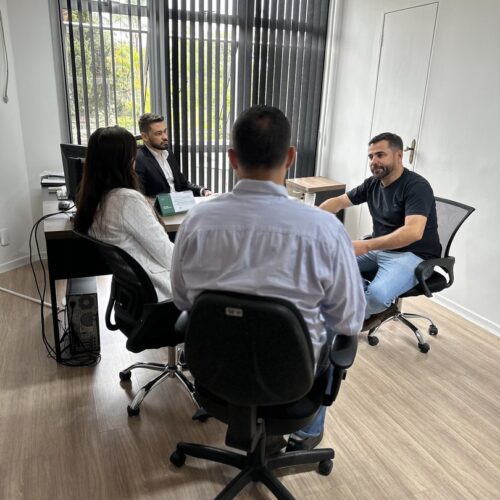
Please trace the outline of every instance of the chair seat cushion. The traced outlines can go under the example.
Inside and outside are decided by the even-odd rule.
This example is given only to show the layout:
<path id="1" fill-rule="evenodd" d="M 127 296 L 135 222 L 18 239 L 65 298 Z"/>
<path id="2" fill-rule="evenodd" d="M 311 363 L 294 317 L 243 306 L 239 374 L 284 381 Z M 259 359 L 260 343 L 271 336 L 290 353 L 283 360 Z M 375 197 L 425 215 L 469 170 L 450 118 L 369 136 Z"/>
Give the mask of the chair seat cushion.
<path id="1" fill-rule="evenodd" d="M 175 323 L 180 313 L 173 303 L 164 301 L 154 304 L 146 304 L 140 319 L 132 330 L 127 330 L 125 326 L 118 323 L 122 332 L 128 337 L 127 344 L 127 349 L 133 352 L 140 352 L 146 349 L 151 349 L 178 345 L 184 341 L 184 335 L 180 332 L 175 332 Z"/>
<path id="2" fill-rule="evenodd" d="M 433 293 L 441 291 L 447 287 L 447 278 L 438 272 L 434 271 L 432 275 L 427 279 L 427 283 L 430 290 Z M 423 289 L 420 285 L 417 285 L 401 295 L 402 298 L 407 297 L 414 296 L 425 295 L 425 291 Z M 373 280 L 376 274 L 377 273 L 371 272 L 369 273 L 362 273 L 363 278 L 369 281 Z"/>
<path id="3" fill-rule="evenodd" d="M 288 434 L 297 431 L 312 421 L 321 406 L 327 383 L 327 370 L 322 375 L 315 379 L 313 387 L 309 393 L 299 400 L 294 402 L 280 405 L 266 406 L 259 406 L 257 410 L 257 414 L 259 418 L 263 418 L 266 424 L 266 431 L 270 434 Z M 211 415 L 225 423 L 228 423 L 228 402 L 223 400 L 206 389 L 198 383 L 195 383 L 197 400 Z"/>
<path id="4" fill-rule="evenodd" d="M 426 281 L 430 291 L 433 293 L 441 291 L 447 287 L 447 281 L 446 277 L 441 274 L 437 272 L 433 272 L 433 273 Z M 420 285 L 416 285 L 416 286 L 401 295 L 401 297 L 406 297 L 424 295 L 425 293 L 424 289 Z"/>

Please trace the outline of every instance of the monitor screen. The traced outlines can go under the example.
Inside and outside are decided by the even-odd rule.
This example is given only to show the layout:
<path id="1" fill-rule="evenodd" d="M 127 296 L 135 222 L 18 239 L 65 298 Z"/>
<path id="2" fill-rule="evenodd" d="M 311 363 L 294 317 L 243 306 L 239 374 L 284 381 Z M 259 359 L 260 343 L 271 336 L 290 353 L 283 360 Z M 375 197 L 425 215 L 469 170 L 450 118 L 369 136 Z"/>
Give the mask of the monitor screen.
<path id="1" fill-rule="evenodd" d="M 66 184 L 67 193 L 69 200 L 74 200 L 83 174 L 83 166 L 85 159 L 87 150 L 86 146 L 70 144 L 60 144 L 61 150 L 63 166 Z"/>

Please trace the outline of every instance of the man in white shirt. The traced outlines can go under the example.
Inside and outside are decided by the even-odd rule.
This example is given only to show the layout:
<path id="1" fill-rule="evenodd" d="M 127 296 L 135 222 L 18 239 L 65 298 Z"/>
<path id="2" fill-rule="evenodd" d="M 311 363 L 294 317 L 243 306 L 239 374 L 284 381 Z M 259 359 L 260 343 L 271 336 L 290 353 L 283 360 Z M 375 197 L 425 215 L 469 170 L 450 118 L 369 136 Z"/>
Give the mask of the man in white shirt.
<path id="1" fill-rule="evenodd" d="M 282 298 L 292 301 L 301 312 L 310 332 L 318 374 L 325 369 L 327 350 L 323 348 L 334 331 L 340 334 L 357 335 L 363 321 L 365 305 L 364 293 L 350 238 L 337 218 L 321 210 L 289 199 L 283 185 L 286 173 L 295 158 L 295 148 L 290 146 L 291 131 L 289 122 L 279 109 L 260 105 L 251 108 L 241 114 L 233 126 L 232 135 L 233 147 L 228 150 L 229 160 L 239 179 L 232 191 L 190 210 L 178 233 L 174 250 L 171 276 L 174 301 L 177 307 L 183 310 L 189 310 L 198 294 L 205 290 L 223 290 Z M 290 437 L 287 450 L 310 449 L 321 442 L 326 408 L 322 407 L 313 423 Z"/>
<path id="2" fill-rule="evenodd" d="M 169 148 L 169 139 L 164 117 L 153 113 L 144 113 L 139 120 L 139 129 L 145 146 L 138 148 L 136 163 L 136 169 L 143 192 L 146 196 L 153 197 L 160 193 L 166 193 L 191 190 L 195 196 L 208 196 L 212 194 L 210 190 L 192 183 L 183 175 L 175 158 Z"/>

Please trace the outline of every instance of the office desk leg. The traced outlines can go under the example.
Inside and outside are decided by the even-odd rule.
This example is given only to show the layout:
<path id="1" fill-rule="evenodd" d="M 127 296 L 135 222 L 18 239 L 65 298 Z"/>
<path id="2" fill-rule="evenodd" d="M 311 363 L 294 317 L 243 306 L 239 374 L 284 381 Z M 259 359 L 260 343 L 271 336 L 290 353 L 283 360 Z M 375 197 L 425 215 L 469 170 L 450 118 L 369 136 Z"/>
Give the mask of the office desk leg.
<path id="1" fill-rule="evenodd" d="M 54 339 L 54 344 L 56 355 L 56 359 L 58 363 L 62 360 L 61 355 L 60 336 L 58 320 L 58 316 L 57 295 L 56 291 L 55 280 L 51 278 L 50 265 L 49 267 L 49 279 L 51 300 L 52 316 L 53 329 Z"/>
<path id="2" fill-rule="evenodd" d="M 46 238 L 47 260 L 48 276 L 51 300 L 52 318 L 54 342 L 54 346 L 57 362 L 61 362 L 62 358 L 61 351 L 59 326 L 58 321 L 58 307 L 55 275 L 56 277 L 56 268 L 55 268 L 59 254 L 57 251 L 57 242 L 55 242 Z"/>

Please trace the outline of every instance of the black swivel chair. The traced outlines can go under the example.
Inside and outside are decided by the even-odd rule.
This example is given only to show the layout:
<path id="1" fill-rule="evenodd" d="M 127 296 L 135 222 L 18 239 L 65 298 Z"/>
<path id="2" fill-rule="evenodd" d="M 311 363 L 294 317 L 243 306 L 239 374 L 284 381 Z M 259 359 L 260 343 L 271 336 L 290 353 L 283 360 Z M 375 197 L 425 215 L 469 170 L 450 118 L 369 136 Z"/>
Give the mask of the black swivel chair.
<path id="1" fill-rule="evenodd" d="M 221 499 L 233 498 L 250 481 L 261 481 L 280 499 L 294 498 L 271 471 L 280 468 L 294 465 L 319 463 L 319 472 L 327 476 L 332 469 L 333 449 L 329 448 L 287 452 L 267 457 L 265 452 L 267 436 L 280 436 L 294 432 L 311 422 L 322 404 L 329 405 L 335 400 L 341 383 L 354 360 L 357 347 L 357 336 L 338 335 L 334 338 L 331 351 L 325 353 L 330 360 L 328 368 L 315 379 L 313 353 L 309 332 L 300 312 L 292 303 L 280 299 L 225 292 L 207 291 L 198 296 L 189 315 L 183 314 L 178 322 L 178 328 L 186 331 L 185 346 L 186 360 L 194 377 L 197 399 L 210 414 L 228 425 L 225 442 L 228 446 L 242 450 L 245 454 L 198 444 L 179 442 L 170 459 L 177 468 L 183 465 L 187 455 L 233 466 L 242 470 L 216 498 Z M 334 382 L 327 388 L 332 370 Z"/>
<path id="2" fill-rule="evenodd" d="M 378 345 L 379 339 L 374 334 L 383 323 L 392 320 L 399 321 L 409 328 L 416 335 L 419 350 L 424 353 L 428 352 L 430 348 L 429 344 L 425 342 L 423 336 L 417 326 L 408 319 L 419 318 L 426 319 L 430 324 L 428 331 L 430 335 L 438 335 L 438 329 L 430 317 L 401 311 L 402 299 L 406 297 L 424 295 L 431 298 L 433 293 L 439 292 L 451 286 L 454 281 L 454 269 L 455 258 L 449 255 L 451 245 L 455 235 L 462 224 L 475 209 L 467 205 L 442 198 L 436 197 L 436 205 L 438 225 L 438 230 L 441 246 L 441 257 L 439 258 L 425 260 L 418 265 L 415 271 L 418 284 L 414 287 L 400 296 L 396 301 L 396 312 L 377 326 L 369 330 L 368 337 L 368 342 L 370 346 Z M 374 275 L 364 274 L 367 279 L 371 279 Z M 441 273 L 434 269 L 439 267 Z"/>
<path id="3" fill-rule="evenodd" d="M 130 380 L 132 369 L 143 368 L 160 372 L 160 374 L 142 387 L 137 393 L 127 409 L 129 416 L 139 415 L 141 402 L 153 388 L 168 378 L 176 378 L 185 386 L 194 402 L 198 406 L 194 396 L 194 385 L 183 373 L 177 359 L 177 346 L 183 343 L 184 337 L 182 333 L 175 330 L 175 323 L 181 313 L 171 301 L 158 301 L 157 293 L 149 277 L 140 264 L 131 256 L 120 248 L 74 231 L 77 236 L 91 241 L 97 248 L 113 275 L 109 300 L 105 316 L 106 325 L 109 330 L 120 330 L 127 338 L 126 348 L 130 351 L 136 353 L 149 349 L 168 347 L 168 356 L 167 363 L 141 362 L 135 363 L 119 373 L 121 381 Z M 206 418 L 205 410 L 199 409 L 193 418 L 202 420 Z M 111 318 L 114 310 L 114 324 Z"/>

